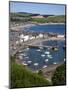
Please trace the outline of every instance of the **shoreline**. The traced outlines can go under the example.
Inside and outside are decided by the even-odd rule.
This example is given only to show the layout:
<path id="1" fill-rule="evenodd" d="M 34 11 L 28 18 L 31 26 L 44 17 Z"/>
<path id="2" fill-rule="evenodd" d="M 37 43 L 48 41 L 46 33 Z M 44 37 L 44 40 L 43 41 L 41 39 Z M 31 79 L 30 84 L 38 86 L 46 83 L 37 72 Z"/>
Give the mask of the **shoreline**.
<path id="1" fill-rule="evenodd" d="M 23 24 L 18 26 L 10 27 L 10 30 L 17 31 L 24 30 L 25 28 L 29 28 L 33 26 L 40 25 L 64 25 L 66 23 L 30 23 L 28 24 Z"/>

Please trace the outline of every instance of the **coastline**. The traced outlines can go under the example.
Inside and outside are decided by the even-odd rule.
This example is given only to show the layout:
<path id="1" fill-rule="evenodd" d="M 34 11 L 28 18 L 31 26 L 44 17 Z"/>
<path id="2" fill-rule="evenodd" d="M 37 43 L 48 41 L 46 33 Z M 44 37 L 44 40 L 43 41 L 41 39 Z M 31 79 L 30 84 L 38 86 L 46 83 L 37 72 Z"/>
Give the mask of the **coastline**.
<path id="1" fill-rule="evenodd" d="M 40 25 L 64 25 L 66 23 L 30 23 L 28 24 L 22 24 L 18 26 L 10 27 L 10 30 L 17 31 L 24 30 L 25 28 L 29 28 L 33 26 Z"/>

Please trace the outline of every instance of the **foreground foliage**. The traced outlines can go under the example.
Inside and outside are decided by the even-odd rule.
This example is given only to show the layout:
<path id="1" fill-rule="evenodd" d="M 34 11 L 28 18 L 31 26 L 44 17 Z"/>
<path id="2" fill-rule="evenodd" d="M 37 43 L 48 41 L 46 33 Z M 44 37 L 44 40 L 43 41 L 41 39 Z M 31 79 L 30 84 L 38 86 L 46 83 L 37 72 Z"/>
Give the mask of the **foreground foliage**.
<path id="1" fill-rule="evenodd" d="M 33 72 L 27 70 L 25 67 L 25 66 L 20 65 L 13 63 L 12 62 L 11 69 L 11 88 L 23 88 L 28 87 L 41 86 L 47 86 L 52 84 L 47 80 L 45 79 L 41 76 L 35 73 L 31 73 Z"/>
<path id="2" fill-rule="evenodd" d="M 65 85 L 66 83 L 66 64 L 65 63 L 63 64 L 57 68 L 52 78 L 52 81 L 53 85 Z"/>

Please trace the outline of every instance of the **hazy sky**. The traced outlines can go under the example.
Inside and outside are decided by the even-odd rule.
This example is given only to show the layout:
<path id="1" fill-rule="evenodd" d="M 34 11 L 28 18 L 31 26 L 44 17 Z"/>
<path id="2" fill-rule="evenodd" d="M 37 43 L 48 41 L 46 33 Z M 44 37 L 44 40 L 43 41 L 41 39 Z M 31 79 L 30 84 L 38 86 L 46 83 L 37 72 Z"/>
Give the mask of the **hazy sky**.
<path id="1" fill-rule="evenodd" d="M 28 3 L 14 2 L 10 2 L 10 12 L 26 12 L 33 13 L 46 14 L 59 15 L 65 15 L 65 5 L 61 5 L 51 4 L 44 4 L 32 3 Z"/>

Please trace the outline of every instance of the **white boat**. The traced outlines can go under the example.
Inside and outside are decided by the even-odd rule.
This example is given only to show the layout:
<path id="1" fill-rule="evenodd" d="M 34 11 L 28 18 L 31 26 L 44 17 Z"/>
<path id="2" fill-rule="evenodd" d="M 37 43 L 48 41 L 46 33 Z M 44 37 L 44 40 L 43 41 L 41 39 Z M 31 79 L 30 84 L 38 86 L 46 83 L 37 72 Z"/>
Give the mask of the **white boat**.
<path id="1" fill-rule="evenodd" d="M 30 57 L 24 57 L 28 59 Z"/>
<path id="2" fill-rule="evenodd" d="M 34 63 L 34 66 L 38 66 L 38 63 Z"/>
<path id="3" fill-rule="evenodd" d="M 22 64 L 26 66 L 29 64 L 23 62 Z"/>
<path id="4" fill-rule="evenodd" d="M 65 62 L 65 57 L 64 60 Z"/>
<path id="5" fill-rule="evenodd" d="M 55 61 L 53 64 L 57 64 Z"/>
<path id="6" fill-rule="evenodd" d="M 45 54 L 40 55 L 43 57 L 45 57 Z"/>
<path id="7" fill-rule="evenodd" d="M 48 62 L 48 59 L 45 59 L 45 62 Z"/>
<path id="8" fill-rule="evenodd" d="M 42 51 L 39 49 L 37 50 L 35 51 Z"/>
<path id="9" fill-rule="evenodd" d="M 48 51 L 46 51 L 45 54 L 47 54 L 47 55 L 51 53 Z"/>
<path id="10" fill-rule="evenodd" d="M 51 59 L 53 58 L 51 54 L 50 56 L 48 53 L 47 57 Z"/>
<path id="11" fill-rule="evenodd" d="M 19 54 L 19 59 L 23 59 L 24 58 L 20 55 Z"/>
<path id="12" fill-rule="evenodd" d="M 33 61 L 28 61 L 26 62 L 30 64 L 32 62 Z"/>
<path id="13" fill-rule="evenodd" d="M 44 65 L 43 68 L 46 68 L 47 66 L 48 65 Z"/>
<path id="14" fill-rule="evenodd" d="M 41 49 L 43 49 L 43 47 L 38 47 Z"/>
<path id="15" fill-rule="evenodd" d="M 26 48 L 26 50 L 29 50 L 29 48 Z"/>
<path id="16" fill-rule="evenodd" d="M 23 52 L 21 51 L 20 49 L 19 53 Z"/>
<path id="17" fill-rule="evenodd" d="M 24 52 L 23 56 L 27 56 Z"/>
<path id="18" fill-rule="evenodd" d="M 22 53 L 19 55 L 23 56 L 25 54 Z"/>

